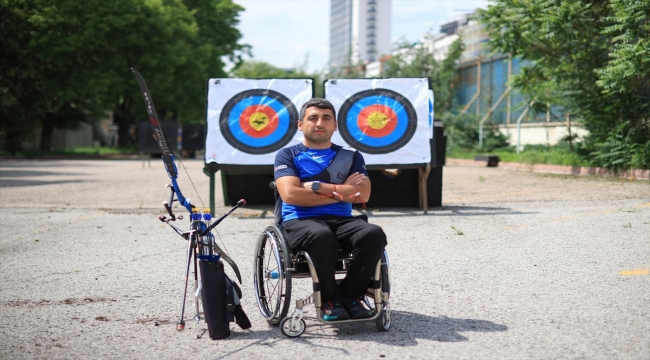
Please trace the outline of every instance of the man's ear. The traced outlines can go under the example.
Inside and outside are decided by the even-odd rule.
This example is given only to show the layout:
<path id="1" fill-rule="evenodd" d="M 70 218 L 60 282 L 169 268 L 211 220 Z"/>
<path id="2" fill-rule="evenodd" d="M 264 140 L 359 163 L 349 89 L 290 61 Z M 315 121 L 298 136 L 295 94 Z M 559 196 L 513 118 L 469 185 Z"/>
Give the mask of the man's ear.
<path id="1" fill-rule="evenodd" d="M 298 123 L 298 130 L 301 131 L 302 131 L 302 120 L 298 120 L 297 125 Z"/>

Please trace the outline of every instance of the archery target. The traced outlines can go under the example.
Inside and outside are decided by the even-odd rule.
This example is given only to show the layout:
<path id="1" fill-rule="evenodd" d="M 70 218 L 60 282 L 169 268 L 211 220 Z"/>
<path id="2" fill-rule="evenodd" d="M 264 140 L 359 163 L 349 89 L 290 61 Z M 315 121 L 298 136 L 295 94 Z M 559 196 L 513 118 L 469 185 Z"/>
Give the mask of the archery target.
<path id="1" fill-rule="evenodd" d="M 338 119 L 339 130 L 342 137 L 347 143 L 361 151 L 370 154 L 378 154 L 392 152 L 402 147 L 410 141 L 417 127 L 417 116 L 412 104 L 405 97 L 394 91 L 386 89 L 372 89 L 359 92 L 353 95 L 344 102 L 339 112 Z"/>
<path id="2" fill-rule="evenodd" d="M 220 122 L 220 129 L 226 141 L 234 148 L 250 154 L 264 154 L 276 151 L 286 146 L 297 131 L 298 112 L 290 99 L 276 91 L 265 89 L 252 89 L 236 94 L 226 103 L 221 113 Z"/>
<path id="3" fill-rule="evenodd" d="M 207 80 L 206 107 L 206 116 L 205 159 L 206 163 L 241 165 L 272 165 L 277 151 L 300 142 L 302 134 L 297 131 L 298 113 L 300 106 L 313 97 L 313 79 L 246 79 L 228 78 L 216 79 Z"/>
<path id="4" fill-rule="evenodd" d="M 367 165 L 407 164 L 428 163 L 430 159 L 429 131 L 430 127 L 429 88 L 427 78 L 386 78 L 384 79 L 330 79 L 324 82 L 325 96 L 332 104 L 336 110 L 338 130 L 332 136 L 333 143 L 358 149 L 363 155 Z"/>

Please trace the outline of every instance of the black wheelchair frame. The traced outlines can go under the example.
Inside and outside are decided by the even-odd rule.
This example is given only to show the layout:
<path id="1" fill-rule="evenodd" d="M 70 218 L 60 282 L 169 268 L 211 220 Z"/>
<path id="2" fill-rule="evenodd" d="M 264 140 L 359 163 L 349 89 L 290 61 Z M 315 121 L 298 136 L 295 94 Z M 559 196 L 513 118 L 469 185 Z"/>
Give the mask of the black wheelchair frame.
<path id="1" fill-rule="evenodd" d="M 374 276 L 363 299 L 364 304 L 373 314 L 371 318 L 330 321 L 323 320 L 323 315 L 319 280 L 311 258 L 305 251 L 292 251 L 287 244 L 281 225 L 276 224 L 267 227 L 261 234 L 258 239 L 255 252 L 254 267 L 254 287 L 257 303 L 262 315 L 270 324 L 275 326 L 279 325 L 283 334 L 289 337 L 297 337 L 303 334 L 306 329 L 303 309 L 305 305 L 314 304 L 317 318 L 323 324 L 333 324 L 366 321 L 375 321 L 378 331 L 388 331 L 391 325 L 391 317 L 389 303 L 390 288 L 389 259 L 385 249 L 377 265 Z M 295 301 L 295 309 L 292 314 L 288 316 L 292 294 L 292 278 L 311 278 L 313 291 L 309 296 Z M 352 251 L 348 249 L 339 249 L 338 254 L 336 274 L 346 274 L 348 266 L 353 256 Z M 276 188 L 272 182 L 271 187 Z"/>

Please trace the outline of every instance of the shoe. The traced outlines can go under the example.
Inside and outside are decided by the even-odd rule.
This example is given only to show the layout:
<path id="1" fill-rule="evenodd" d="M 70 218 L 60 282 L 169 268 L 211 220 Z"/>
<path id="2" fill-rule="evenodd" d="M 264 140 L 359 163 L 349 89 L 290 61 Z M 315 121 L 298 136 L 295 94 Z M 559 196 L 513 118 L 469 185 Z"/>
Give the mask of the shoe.
<path id="1" fill-rule="evenodd" d="M 350 317 L 348 313 L 345 308 L 344 308 L 340 299 L 336 299 L 327 302 L 322 306 L 323 314 L 323 320 L 327 321 L 348 320 Z"/>
<path id="2" fill-rule="evenodd" d="M 344 297 L 342 300 L 343 305 L 352 319 L 357 319 L 370 318 L 372 315 L 370 310 L 366 308 L 362 305 L 362 300 L 359 298 L 352 298 Z"/>

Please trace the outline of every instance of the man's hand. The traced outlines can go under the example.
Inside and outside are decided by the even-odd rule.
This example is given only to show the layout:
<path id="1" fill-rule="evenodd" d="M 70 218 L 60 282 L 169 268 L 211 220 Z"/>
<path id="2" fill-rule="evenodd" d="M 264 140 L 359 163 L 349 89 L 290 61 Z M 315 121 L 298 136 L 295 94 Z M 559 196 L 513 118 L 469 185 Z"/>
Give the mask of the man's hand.
<path id="1" fill-rule="evenodd" d="M 349 176 L 343 184 L 346 185 L 351 185 L 355 186 L 360 185 L 365 181 L 366 177 L 366 175 L 358 172 L 355 172 Z"/>

